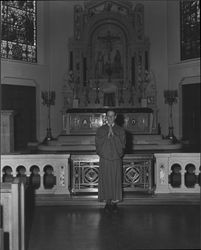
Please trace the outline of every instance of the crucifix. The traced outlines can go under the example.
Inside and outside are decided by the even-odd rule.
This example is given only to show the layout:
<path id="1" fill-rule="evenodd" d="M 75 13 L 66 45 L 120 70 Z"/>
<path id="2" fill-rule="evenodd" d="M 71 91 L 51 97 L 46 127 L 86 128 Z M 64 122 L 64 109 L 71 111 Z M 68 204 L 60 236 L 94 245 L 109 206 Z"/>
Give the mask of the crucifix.
<path id="1" fill-rule="evenodd" d="M 111 53 L 113 49 L 113 41 L 120 40 L 120 37 L 118 36 L 113 36 L 112 37 L 111 32 L 109 29 L 106 36 L 105 36 L 100 37 L 99 35 L 98 39 L 102 41 L 106 44 L 107 54 L 107 61 L 105 67 L 106 65 L 106 72 L 108 76 L 108 82 L 111 82 L 112 69 L 111 64 Z"/>

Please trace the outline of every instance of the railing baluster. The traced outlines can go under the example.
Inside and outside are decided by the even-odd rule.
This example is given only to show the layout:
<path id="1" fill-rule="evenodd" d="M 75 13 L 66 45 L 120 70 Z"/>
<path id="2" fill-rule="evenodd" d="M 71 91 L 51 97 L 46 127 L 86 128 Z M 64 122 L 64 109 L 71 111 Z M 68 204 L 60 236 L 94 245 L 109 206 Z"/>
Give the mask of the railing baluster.
<path id="1" fill-rule="evenodd" d="M 3 183 L 4 169 L 5 166 L 10 166 L 14 179 L 16 179 L 18 172 L 19 166 L 23 166 L 26 170 L 25 174 L 28 179 L 29 177 L 29 186 L 31 179 L 31 173 L 32 175 L 31 168 L 33 166 L 38 167 L 39 171 L 36 173 L 40 175 L 40 187 L 36 189 L 36 194 L 41 194 L 62 193 L 69 194 L 69 173 L 68 164 L 69 154 L 32 154 L 28 155 L 28 154 L 13 155 L 9 154 L 10 155 L 1 155 L 1 167 L 0 178 Z M 43 178 L 44 176 L 44 169 L 43 171 L 45 165 L 49 165 L 53 167 L 56 180 L 56 185 L 53 186 L 53 188 L 47 189 L 44 188 Z M 61 174 L 63 179 L 61 185 Z M 21 178 L 21 182 L 22 180 L 24 178 Z"/>
<path id="2" fill-rule="evenodd" d="M 155 174 L 156 188 L 155 192 L 158 193 L 199 193 L 200 191 L 200 187 L 198 183 L 197 183 L 193 186 L 187 187 L 185 184 L 185 173 L 187 173 L 186 167 L 187 165 L 191 165 L 195 166 L 195 173 L 197 177 L 199 174 L 200 158 L 200 154 L 198 153 L 174 153 L 170 154 L 168 153 L 160 154 L 160 153 L 154 155 L 156 159 L 155 166 Z M 181 177 L 181 186 L 179 187 L 175 187 L 169 183 L 167 177 L 171 178 L 170 177 L 172 172 L 172 166 L 174 165 L 178 165 L 182 168 L 180 169 Z M 160 174 L 163 169 L 163 181 L 160 177 L 161 174 Z"/>

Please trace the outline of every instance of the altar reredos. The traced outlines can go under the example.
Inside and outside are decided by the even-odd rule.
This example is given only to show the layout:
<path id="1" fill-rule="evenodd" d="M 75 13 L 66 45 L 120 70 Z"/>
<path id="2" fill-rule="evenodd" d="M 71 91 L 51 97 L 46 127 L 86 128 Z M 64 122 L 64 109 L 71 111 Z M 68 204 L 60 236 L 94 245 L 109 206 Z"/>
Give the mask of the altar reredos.
<path id="1" fill-rule="evenodd" d="M 156 103 L 156 84 L 151 74 L 149 52 L 150 45 L 149 40 L 144 33 L 144 5 L 128 1 L 113 0 L 109 1 L 91 1 L 87 2 L 83 5 L 74 5 L 74 36 L 69 39 L 69 75 L 71 76 L 69 82 L 71 88 L 64 87 L 64 109 L 75 107 L 93 107 L 100 108 L 105 106 L 126 107 L 141 107 L 141 99 L 147 99 L 149 107 L 155 109 Z"/>

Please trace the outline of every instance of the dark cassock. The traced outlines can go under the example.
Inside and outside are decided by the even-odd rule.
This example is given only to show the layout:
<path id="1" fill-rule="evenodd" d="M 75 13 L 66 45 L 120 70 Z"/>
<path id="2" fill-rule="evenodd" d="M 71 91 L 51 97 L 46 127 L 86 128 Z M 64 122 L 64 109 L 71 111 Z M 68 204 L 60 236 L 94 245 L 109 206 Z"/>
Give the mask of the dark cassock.
<path id="1" fill-rule="evenodd" d="M 113 132 L 113 135 L 108 136 L 109 130 L 109 126 L 105 125 L 101 126 L 97 131 L 96 136 L 96 153 L 100 156 L 99 169 L 98 197 L 100 201 L 108 201 L 106 200 L 121 201 L 122 199 L 122 157 L 124 153 L 125 143 L 126 142 L 125 137 L 125 132 L 123 128 L 115 124 L 112 128 Z"/>

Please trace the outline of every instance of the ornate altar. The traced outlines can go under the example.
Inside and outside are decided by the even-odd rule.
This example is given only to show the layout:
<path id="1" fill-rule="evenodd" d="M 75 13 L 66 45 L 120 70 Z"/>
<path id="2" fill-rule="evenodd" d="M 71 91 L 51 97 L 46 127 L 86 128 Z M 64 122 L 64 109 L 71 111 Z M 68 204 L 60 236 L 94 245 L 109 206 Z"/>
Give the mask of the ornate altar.
<path id="1" fill-rule="evenodd" d="M 149 57 L 150 44 L 149 40 L 144 33 L 144 8 L 143 4 L 124 0 L 94 0 L 85 2 L 81 5 L 74 4 L 74 36 L 68 40 L 69 53 L 68 57 L 69 67 L 65 75 L 65 83 L 63 87 L 63 129 L 58 139 L 49 142 L 48 147 L 40 146 L 40 150 L 65 151 L 91 151 L 95 152 L 95 135 L 97 128 L 105 122 L 106 111 L 110 106 L 117 111 L 120 125 L 124 127 L 127 132 L 128 138 L 128 152 L 131 153 L 136 150 L 156 150 L 172 148 L 170 140 L 162 140 L 162 136 L 158 133 L 156 79 L 153 71 L 150 67 L 150 55 Z"/>
<path id="2" fill-rule="evenodd" d="M 150 68 L 149 50 L 150 46 L 149 40 L 144 33 L 144 5 L 125 0 L 113 0 L 97 1 L 93 0 L 84 3 L 84 5 L 74 5 L 74 36 L 68 40 L 69 53 L 68 57 L 69 67 L 63 90 L 63 130 L 59 138 L 59 145 L 69 146 L 71 150 L 75 147 L 87 150 L 95 150 L 94 139 L 96 129 L 105 122 L 106 111 L 108 107 L 112 107 L 117 111 L 120 125 L 124 126 L 125 130 L 132 135 L 138 135 L 135 139 L 150 141 L 158 140 L 157 131 L 156 79 L 153 72 Z"/>
<path id="3" fill-rule="evenodd" d="M 88 151 L 96 152 L 95 143 L 95 136 L 97 129 L 101 126 L 106 123 L 106 111 L 109 109 L 106 107 L 104 108 L 76 108 L 68 109 L 65 116 L 63 116 L 63 130 L 58 139 L 53 141 L 49 142 L 49 146 L 52 146 L 53 150 L 77 152 Z M 128 153 L 134 150 L 143 150 L 160 149 L 162 139 L 161 135 L 157 134 L 157 129 L 155 116 L 154 111 L 150 108 L 115 108 L 114 109 L 117 115 L 116 123 L 123 127 L 126 132 L 126 152 Z M 169 141 L 164 143 L 169 145 Z"/>
<path id="4" fill-rule="evenodd" d="M 150 69 L 150 64 L 149 51 L 150 45 L 149 40 L 144 33 L 144 6 L 138 3 L 134 3 L 126 0 L 96 1 L 87 1 L 84 5 L 74 5 L 74 36 L 69 41 L 68 45 L 69 49 L 68 62 L 69 67 L 63 88 L 63 112 L 70 108 L 77 108 L 88 107 L 99 108 L 108 106 L 119 107 L 148 107 L 156 110 L 156 84 L 154 74 Z"/>
<path id="5" fill-rule="evenodd" d="M 107 108 L 76 108 L 78 109 L 72 108 L 74 109 L 68 109 L 63 121 L 63 135 L 78 135 L 83 134 L 87 135 L 92 134 L 90 135 L 95 135 L 97 128 L 107 123 L 106 122 L 106 116 Z M 152 109 L 148 108 L 114 108 L 117 115 L 116 123 L 123 127 L 128 132 L 131 134 L 151 134 L 156 133 L 156 125 L 153 119 L 154 114 Z"/>

